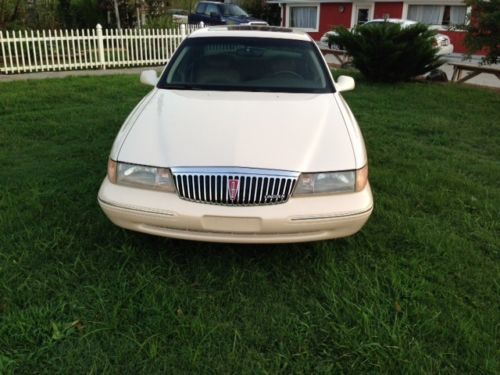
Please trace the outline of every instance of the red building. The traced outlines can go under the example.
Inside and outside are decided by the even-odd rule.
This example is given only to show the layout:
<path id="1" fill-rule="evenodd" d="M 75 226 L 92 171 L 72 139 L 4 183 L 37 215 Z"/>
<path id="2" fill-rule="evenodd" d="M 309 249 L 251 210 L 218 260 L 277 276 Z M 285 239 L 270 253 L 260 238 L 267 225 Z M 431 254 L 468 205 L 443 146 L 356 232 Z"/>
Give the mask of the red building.
<path id="1" fill-rule="evenodd" d="M 465 35 L 464 31 L 449 31 L 455 25 L 462 25 L 467 22 L 467 15 L 470 10 L 461 0 L 442 0 L 374 1 L 366 0 L 362 1 L 328 0 L 268 0 L 268 3 L 278 4 L 281 8 L 282 26 L 291 27 L 305 30 L 316 40 L 335 26 L 342 26 L 349 28 L 373 19 L 382 18 L 398 18 L 414 20 L 427 24 L 436 29 L 441 33 L 449 36 L 454 46 L 454 52 L 461 53 L 465 52 L 463 41 Z"/>

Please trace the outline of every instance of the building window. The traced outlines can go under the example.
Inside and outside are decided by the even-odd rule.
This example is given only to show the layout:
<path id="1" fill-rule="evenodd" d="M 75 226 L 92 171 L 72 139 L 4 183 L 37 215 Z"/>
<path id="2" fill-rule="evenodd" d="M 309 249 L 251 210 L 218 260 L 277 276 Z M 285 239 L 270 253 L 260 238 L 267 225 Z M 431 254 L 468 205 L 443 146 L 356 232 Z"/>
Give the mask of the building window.
<path id="1" fill-rule="evenodd" d="M 467 20 L 467 7 L 463 6 L 448 6 L 444 8 L 449 8 L 449 13 L 450 15 L 449 20 L 447 25 L 461 25 L 466 24 Z"/>
<path id="2" fill-rule="evenodd" d="M 431 25 L 442 25 L 446 26 L 457 25 L 462 25 L 466 23 L 467 6 L 450 6 L 428 5 L 409 5 L 408 10 L 408 19 Z"/>
<path id="3" fill-rule="evenodd" d="M 290 6 L 289 26 L 295 28 L 299 28 L 307 30 L 311 30 L 315 31 L 318 30 L 318 14 L 319 6 Z"/>

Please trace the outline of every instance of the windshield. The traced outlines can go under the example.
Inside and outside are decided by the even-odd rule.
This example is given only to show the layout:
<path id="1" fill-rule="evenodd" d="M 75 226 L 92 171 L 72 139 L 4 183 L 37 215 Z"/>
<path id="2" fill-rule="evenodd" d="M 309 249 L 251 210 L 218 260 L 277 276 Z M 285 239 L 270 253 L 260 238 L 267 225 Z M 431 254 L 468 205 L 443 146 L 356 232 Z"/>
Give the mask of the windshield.
<path id="1" fill-rule="evenodd" d="M 233 4 L 226 4 L 222 5 L 223 16 L 227 17 L 229 16 L 233 16 L 248 17 L 248 14 L 238 6 Z"/>
<path id="2" fill-rule="evenodd" d="M 194 90 L 264 91 L 279 92 L 321 93 L 334 91 L 326 67 L 313 43 L 295 40 L 234 37 L 202 37 L 186 39 L 176 52 L 160 80 L 158 88 Z"/>

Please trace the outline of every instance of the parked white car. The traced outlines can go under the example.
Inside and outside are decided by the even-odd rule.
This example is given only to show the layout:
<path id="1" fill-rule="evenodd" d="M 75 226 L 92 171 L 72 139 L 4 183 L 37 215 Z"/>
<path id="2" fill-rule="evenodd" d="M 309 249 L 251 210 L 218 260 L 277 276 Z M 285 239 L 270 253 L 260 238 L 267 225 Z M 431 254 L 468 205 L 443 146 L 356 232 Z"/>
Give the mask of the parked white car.
<path id="1" fill-rule="evenodd" d="M 354 89 L 354 79 L 342 75 L 335 83 L 318 47 L 308 35 L 281 28 L 242 26 L 221 26 L 197 30 L 180 45 L 158 80 L 155 70 L 141 73 L 141 81 L 154 87 L 129 115 L 116 138 L 110 154 L 107 174 L 98 193 L 98 202 L 108 218 L 118 226 L 155 235 L 203 241 L 260 243 L 313 241 L 348 236 L 360 230 L 372 212 L 373 202 L 368 176 L 367 157 L 363 139 L 356 120 L 339 92 Z"/>
<path id="2" fill-rule="evenodd" d="M 454 46 L 451 42 L 449 37 L 446 35 L 437 33 L 435 37 L 434 45 L 439 47 L 438 55 L 448 55 L 454 52 Z M 367 22 L 363 24 L 363 26 L 367 25 L 380 24 L 385 22 L 394 23 L 400 24 L 402 28 L 411 26 L 417 24 L 418 22 L 411 20 L 388 18 L 390 19 L 375 19 Z M 335 31 L 329 31 L 323 35 L 318 43 L 321 48 L 335 48 L 335 46 L 332 46 L 329 40 L 331 36 L 335 35 Z"/>

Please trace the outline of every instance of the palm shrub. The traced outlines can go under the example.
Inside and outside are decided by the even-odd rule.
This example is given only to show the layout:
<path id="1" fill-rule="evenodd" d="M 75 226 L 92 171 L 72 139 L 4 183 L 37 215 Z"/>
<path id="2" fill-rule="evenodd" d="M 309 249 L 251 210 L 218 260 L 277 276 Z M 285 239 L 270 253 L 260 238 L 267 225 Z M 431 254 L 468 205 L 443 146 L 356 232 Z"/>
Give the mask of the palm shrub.
<path id="1" fill-rule="evenodd" d="M 398 24 L 385 22 L 378 24 L 359 26 L 350 31 L 342 27 L 335 28 L 335 35 L 330 36 L 330 42 L 343 47 L 352 57 L 353 64 L 368 80 L 389 82 L 402 81 L 424 74 L 442 65 L 444 61 L 440 60 L 437 54 L 439 49 L 433 46 L 435 31 L 429 29 L 426 25 L 418 24 L 403 28 Z"/>

